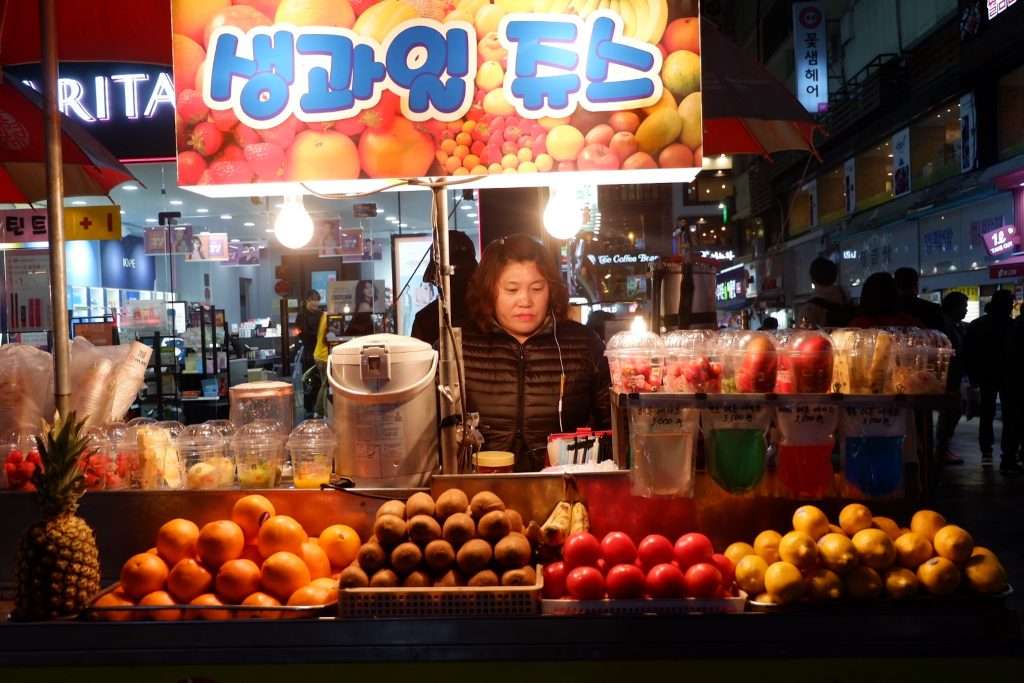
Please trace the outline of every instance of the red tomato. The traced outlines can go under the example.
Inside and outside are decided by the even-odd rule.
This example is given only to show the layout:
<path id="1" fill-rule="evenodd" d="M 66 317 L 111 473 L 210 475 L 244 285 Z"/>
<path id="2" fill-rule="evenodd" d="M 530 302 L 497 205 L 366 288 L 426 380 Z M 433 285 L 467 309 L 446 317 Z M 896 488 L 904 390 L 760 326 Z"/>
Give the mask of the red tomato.
<path id="1" fill-rule="evenodd" d="M 674 547 L 674 555 L 679 564 L 680 568 L 684 570 L 689 567 L 698 563 L 710 561 L 714 551 L 712 543 L 705 535 L 698 533 L 687 533 L 679 538 Z"/>
<path id="2" fill-rule="evenodd" d="M 684 576 L 679 568 L 669 563 L 663 563 L 655 566 L 648 572 L 645 582 L 646 591 L 652 598 L 675 598 L 682 597 L 685 593 L 685 585 Z"/>
<path id="3" fill-rule="evenodd" d="M 569 596 L 581 600 L 595 600 L 602 599 L 605 594 L 605 579 L 595 567 L 581 566 L 570 571 L 566 579 L 566 586 Z"/>
<path id="4" fill-rule="evenodd" d="M 601 549 L 602 555 L 606 562 L 611 566 L 623 564 L 632 564 L 637 559 L 637 549 L 631 538 L 626 534 L 622 532 L 610 532 L 601 540 Z"/>
<path id="5" fill-rule="evenodd" d="M 674 558 L 672 545 L 670 539 L 658 534 L 652 534 L 644 538 L 640 543 L 638 547 L 638 558 L 641 565 L 645 570 L 649 570 L 657 565 L 665 563 L 670 563 Z"/>
<path id="6" fill-rule="evenodd" d="M 693 597 L 704 598 L 713 596 L 721 588 L 722 580 L 722 575 L 713 564 L 703 562 L 690 566 L 684 576 L 686 595 Z"/>
<path id="7" fill-rule="evenodd" d="M 609 570 L 606 579 L 607 590 L 609 597 L 622 599 L 642 597 L 645 589 L 645 577 L 643 571 L 634 564 L 621 564 L 613 567 Z"/>
<path id="8" fill-rule="evenodd" d="M 543 597 L 549 599 L 558 599 L 564 597 L 566 589 L 566 569 L 564 563 L 559 561 L 543 566 Z"/>
<path id="9" fill-rule="evenodd" d="M 722 585 L 727 588 L 731 586 L 735 578 L 735 568 L 731 560 L 723 554 L 716 553 L 712 555 L 711 561 L 719 571 L 722 577 Z"/>
<path id="10" fill-rule="evenodd" d="M 592 534 L 585 532 L 578 532 L 567 539 L 562 548 L 562 555 L 568 570 L 586 566 L 594 567 L 601 556 L 601 547 L 599 542 Z"/>

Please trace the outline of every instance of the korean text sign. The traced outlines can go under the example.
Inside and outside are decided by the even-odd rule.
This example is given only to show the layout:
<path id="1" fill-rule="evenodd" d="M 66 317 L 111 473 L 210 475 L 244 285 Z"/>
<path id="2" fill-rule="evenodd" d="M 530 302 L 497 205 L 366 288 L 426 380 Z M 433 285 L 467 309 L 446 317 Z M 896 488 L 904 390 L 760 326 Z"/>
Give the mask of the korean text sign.
<path id="1" fill-rule="evenodd" d="M 699 18 L 669 18 L 668 0 L 619 0 L 613 10 L 594 3 L 527 0 L 457 0 L 447 13 L 405 0 L 385 0 L 355 9 L 345 0 L 281 1 L 272 17 L 241 2 L 226 10 L 173 0 L 174 56 L 179 119 L 178 172 L 181 185 L 206 186 L 472 175 L 479 185 L 548 185 L 544 172 L 594 171 L 605 182 L 671 182 L 682 177 L 677 169 L 701 166 Z"/>
<path id="2" fill-rule="evenodd" d="M 796 93 L 799 100 L 806 110 L 813 113 L 827 112 L 828 106 L 827 29 L 822 3 L 818 0 L 793 3 L 793 37 L 795 56 Z"/>

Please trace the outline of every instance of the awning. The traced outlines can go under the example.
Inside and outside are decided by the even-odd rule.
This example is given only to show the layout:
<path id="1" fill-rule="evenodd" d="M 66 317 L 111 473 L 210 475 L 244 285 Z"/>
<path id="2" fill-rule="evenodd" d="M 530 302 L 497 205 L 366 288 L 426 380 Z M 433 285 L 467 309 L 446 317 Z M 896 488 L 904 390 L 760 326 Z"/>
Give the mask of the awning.
<path id="1" fill-rule="evenodd" d="M 989 274 L 992 279 L 996 279 L 1024 277 L 1024 255 L 1020 255 L 1008 259 L 997 264 L 990 265 L 989 270 Z"/>

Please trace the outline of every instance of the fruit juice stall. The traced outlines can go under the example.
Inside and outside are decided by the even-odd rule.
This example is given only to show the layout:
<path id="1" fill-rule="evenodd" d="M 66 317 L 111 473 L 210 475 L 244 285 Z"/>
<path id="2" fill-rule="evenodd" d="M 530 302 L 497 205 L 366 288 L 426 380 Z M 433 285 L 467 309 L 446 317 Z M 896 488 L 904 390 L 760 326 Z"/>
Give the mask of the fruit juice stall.
<path id="1" fill-rule="evenodd" d="M 968 654 L 1005 654 L 1020 642 L 1016 617 L 1003 606 L 1008 580 L 998 558 L 977 538 L 906 497 L 914 450 L 907 410 L 942 392 L 949 353 L 941 338 L 887 330 L 780 335 L 692 330 L 658 335 L 636 328 L 607 345 L 615 402 L 613 434 L 560 435 L 549 443 L 548 472 L 513 474 L 498 454 L 451 457 L 451 434 L 438 436 L 433 378 L 440 377 L 443 417 L 459 412 L 455 355 L 444 334 L 439 353 L 391 338 L 376 348 L 337 348 L 328 369 L 336 400 L 335 423 L 309 421 L 293 432 L 273 406 L 246 424 L 106 423 L 121 417 L 112 397 L 131 385 L 131 356 L 94 360 L 108 375 L 125 372 L 117 391 L 90 391 L 84 424 L 58 418 L 41 433 L 7 447 L 4 490 L 0 528 L 13 542 L 0 546 L 0 586 L 15 586 L 14 621 L 0 626 L 0 662 L 27 665 L 183 664 L 177 671 L 149 670 L 153 678 L 194 675 L 204 665 L 502 660 L 523 662 L 573 662 L 582 676 L 589 660 L 798 655 L 809 641 L 821 655 L 925 655 L 946 644 Z M 665 0 L 457 2 L 175 2 L 172 6 L 179 134 L 178 182 L 208 196 L 282 195 L 287 199 L 276 229 L 282 242 L 302 246 L 313 236 L 301 195 L 339 196 L 399 189 L 435 192 L 434 232 L 438 262 L 447 262 L 446 188 L 689 181 L 699 170 L 703 146 L 700 23 Z M 425 438 L 397 436 L 387 410 L 367 410 L 353 376 L 379 382 L 403 378 L 408 424 L 425 425 Z M 38 396 L 26 357 L 8 374 L 12 397 Z M 276 668 L 224 670 L 257 681 Z M 13 413 L 32 413 L 33 404 L 19 399 L 4 405 Z M 664 664 L 636 663 L 637 672 L 664 673 Z M 441 267 L 441 295 L 448 291 L 448 268 Z M 575 221 L 571 206 L 551 212 Z M 555 676 L 544 666 L 529 675 Z"/>

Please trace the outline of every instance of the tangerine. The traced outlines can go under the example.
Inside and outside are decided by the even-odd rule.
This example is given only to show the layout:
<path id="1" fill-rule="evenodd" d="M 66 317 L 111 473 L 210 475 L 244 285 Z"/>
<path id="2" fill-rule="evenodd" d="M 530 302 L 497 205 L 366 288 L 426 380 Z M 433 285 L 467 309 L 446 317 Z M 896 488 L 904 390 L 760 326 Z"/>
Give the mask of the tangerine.
<path id="1" fill-rule="evenodd" d="M 282 551 L 272 554 L 264 563 L 261 570 L 261 585 L 266 592 L 281 600 L 287 600 L 295 591 L 311 582 L 310 572 L 304 561 L 296 554 Z"/>
<path id="2" fill-rule="evenodd" d="M 191 611 L 191 618 L 199 620 L 208 620 L 215 621 L 232 619 L 231 613 L 227 610 L 204 609 Z M 205 593 L 196 597 L 189 603 L 190 605 L 206 607 L 218 607 L 224 604 L 217 596 L 211 593 Z"/>
<path id="3" fill-rule="evenodd" d="M 332 566 L 342 568 L 349 566 L 356 559 L 361 543 L 359 535 L 352 527 L 341 524 L 337 524 L 325 528 L 319 537 L 319 545 L 326 553 Z"/>
<path id="4" fill-rule="evenodd" d="M 662 42 L 668 52 L 673 52 L 679 50 L 687 50 L 700 55 L 700 22 L 698 18 L 692 17 L 674 19 L 666 28 Z"/>
<path id="5" fill-rule="evenodd" d="M 199 595 L 210 590 L 214 579 L 211 573 L 202 565 L 194 559 L 187 558 L 174 565 L 167 578 L 167 590 L 179 604 L 186 604 Z"/>
<path id="6" fill-rule="evenodd" d="M 328 591 L 328 602 L 334 602 L 338 601 L 339 585 L 337 578 L 323 577 L 325 578 L 318 578 L 313 580 L 310 585 L 314 586 L 318 586 Z"/>
<path id="7" fill-rule="evenodd" d="M 275 598 L 263 592 L 254 592 L 242 601 L 242 605 L 249 606 L 272 607 L 280 607 L 281 603 Z M 268 619 L 277 619 L 281 617 L 281 612 L 275 610 L 259 611 L 249 611 L 239 612 L 239 618 Z"/>
<path id="8" fill-rule="evenodd" d="M 209 567 L 215 568 L 230 560 L 239 558 L 244 548 L 245 542 L 243 531 L 235 522 L 228 520 L 218 520 L 207 524 L 200 530 L 196 546 L 198 558 Z"/>
<path id="9" fill-rule="evenodd" d="M 287 602 L 287 606 L 311 606 L 324 605 L 330 602 L 329 597 L 329 591 L 323 587 L 315 585 L 311 583 L 296 590 L 289 598 Z M 293 616 L 299 616 L 299 613 Z"/>
<path id="10" fill-rule="evenodd" d="M 246 559 L 252 561 L 258 566 L 262 565 L 263 557 L 259 552 L 258 548 L 254 545 L 246 545 L 244 548 L 240 559 Z"/>
<path id="11" fill-rule="evenodd" d="M 172 36 L 172 57 L 175 80 L 176 94 L 188 89 L 196 89 L 196 77 L 206 57 L 205 51 L 199 43 L 187 36 L 176 33 Z"/>
<path id="12" fill-rule="evenodd" d="M 252 561 L 247 559 L 233 559 L 223 564 L 218 571 L 215 581 L 215 593 L 226 602 L 236 604 L 242 601 L 246 597 L 259 589 L 260 581 L 260 567 Z"/>
<path id="13" fill-rule="evenodd" d="M 302 556 L 302 545 L 309 539 L 303 527 L 293 518 L 285 515 L 276 515 L 263 523 L 259 530 L 257 541 L 257 545 L 259 552 L 264 558 L 268 558 L 275 553 L 283 551 Z"/>
<path id="14" fill-rule="evenodd" d="M 351 28 L 355 21 L 355 14 L 348 0 L 283 0 L 278 7 L 275 16 L 275 23 L 287 23 L 299 26 L 325 26 L 345 28 Z"/>
<path id="15" fill-rule="evenodd" d="M 139 606 L 166 606 L 170 607 L 176 604 L 172 597 L 166 591 L 160 590 L 148 594 L 139 601 Z M 178 609 L 169 609 L 165 610 L 158 610 L 146 611 L 145 614 L 148 618 L 157 621 L 177 621 L 182 619 L 182 610 Z"/>
<path id="16" fill-rule="evenodd" d="M 353 179 L 358 178 L 360 171 L 359 153 L 355 144 L 344 134 L 334 131 L 322 131 L 304 130 L 296 136 L 288 152 L 285 173 L 286 179 L 297 180 Z M 433 158 L 433 150 L 431 150 L 431 161 Z"/>
<path id="17" fill-rule="evenodd" d="M 261 495 L 254 494 L 243 497 L 236 501 L 232 509 L 231 518 L 243 531 L 247 544 L 255 544 L 260 526 L 268 519 L 276 514 L 275 508 L 269 499 Z"/>
<path id="18" fill-rule="evenodd" d="M 196 553 L 196 545 L 199 535 L 199 528 L 193 521 L 181 518 L 175 518 L 162 525 L 158 531 L 156 541 L 156 548 L 161 557 L 171 566 L 188 557 L 194 557 Z"/>
<path id="19" fill-rule="evenodd" d="M 318 579 L 324 577 L 329 577 L 331 572 L 331 564 L 326 553 L 317 542 L 315 539 L 311 539 L 302 544 L 302 557 L 309 569 L 312 579 Z"/>
<path id="20" fill-rule="evenodd" d="M 434 140 L 419 129 L 411 122 L 403 118 L 397 118 L 391 126 L 384 130 L 367 129 L 360 137 L 358 150 L 359 156 L 357 167 L 360 162 L 367 175 L 373 178 L 396 178 L 426 175 L 435 157 Z M 497 90 L 490 93 L 501 93 Z"/>
<path id="21" fill-rule="evenodd" d="M 205 28 L 217 14 L 231 5 L 231 0 L 173 0 L 172 5 L 172 26 L 175 33 L 184 35 L 198 43 L 203 41 Z M 174 73 L 178 73 L 176 68 Z"/>
<path id="22" fill-rule="evenodd" d="M 106 608 L 117 607 L 133 607 L 134 603 L 120 588 L 100 596 L 93 604 L 94 607 Z M 105 610 L 100 612 L 95 613 L 97 619 L 115 621 L 127 621 L 133 619 L 133 610 Z"/>
<path id="23" fill-rule="evenodd" d="M 150 553 L 140 553 L 131 557 L 122 567 L 120 577 L 122 591 L 131 597 L 136 599 L 158 590 L 162 590 L 169 573 L 166 563 L 158 556 Z"/>

